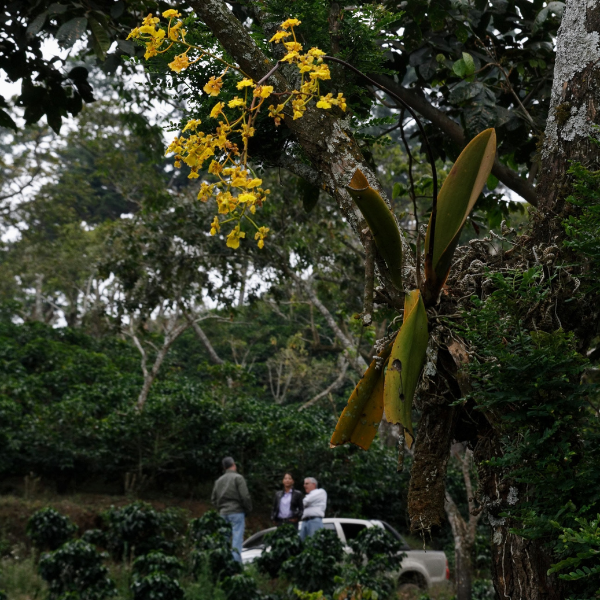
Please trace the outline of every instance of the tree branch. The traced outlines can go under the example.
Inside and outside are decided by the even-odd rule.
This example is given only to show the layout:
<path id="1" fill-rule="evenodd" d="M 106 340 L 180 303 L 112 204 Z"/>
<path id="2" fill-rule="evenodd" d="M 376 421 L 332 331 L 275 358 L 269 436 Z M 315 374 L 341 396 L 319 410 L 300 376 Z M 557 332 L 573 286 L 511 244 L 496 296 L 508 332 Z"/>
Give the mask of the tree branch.
<path id="1" fill-rule="evenodd" d="M 434 106 L 422 95 L 413 90 L 406 89 L 387 76 L 375 74 L 369 76 L 391 90 L 440 130 L 458 146 L 464 148 L 468 142 L 461 126 L 450 118 L 442 111 Z M 535 189 L 527 180 L 520 177 L 518 173 L 502 164 L 496 156 L 492 172 L 505 186 L 519 195 L 532 205 L 537 206 L 537 199 Z"/>
<path id="2" fill-rule="evenodd" d="M 348 364 L 347 360 L 343 360 L 342 369 L 339 375 L 330 386 L 315 396 L 310 400 L 297 409 L 301 411 L 306 409 L 313 405 L 317 402 L 322 398 L 327 396 L 328 394 L 337 389 L 343 384 L 346 374 Z"/>
<path id="3" fill-rule="evenodd" d="M 191 325 L 198 338 L 204 345 L 213 363 L 220 365 L 224 364 L 224 361 L 219 357 L 207 336 L 199 325 L 197 321 L 192 318 L 189 314 L 186 314 L 186 317 Z"/>
<path id="4" fill-rule="evenodd" d="M 356 353 L 353 343 L 342 331 L 338 325 L 330 312 L 319 299 L 310 283 L 299 277 L 286 263 L 282 261 L 282 268 L 287 275 L 291 277 L 294 281 L 307 295 L 316 308 L 319 310 L 343 347 L 346 358 L 355 371 L 362 377 L 368 365 L 360 354 Z"/>

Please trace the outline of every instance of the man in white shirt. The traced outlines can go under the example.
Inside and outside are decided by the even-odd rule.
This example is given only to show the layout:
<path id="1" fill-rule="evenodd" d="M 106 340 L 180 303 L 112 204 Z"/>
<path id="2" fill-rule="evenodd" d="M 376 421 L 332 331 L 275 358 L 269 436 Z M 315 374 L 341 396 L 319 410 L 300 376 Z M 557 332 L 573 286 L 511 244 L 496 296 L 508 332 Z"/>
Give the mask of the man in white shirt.
<path id="1" fill-rule="evenodd" d="M 304 479 L 304 487 L 306 495 L 303 499 L 304 510 L 302 517 L 302 527 L 300 531 L 300 536 L 303 541 L 308 537 L 312 536 L 316 531 L 323 528 L 323 518 L 325 514 L 327 502 L 327 494 L 325 490 L 317 488 L 318 484 L 317 480 L 311 476 Z"/>

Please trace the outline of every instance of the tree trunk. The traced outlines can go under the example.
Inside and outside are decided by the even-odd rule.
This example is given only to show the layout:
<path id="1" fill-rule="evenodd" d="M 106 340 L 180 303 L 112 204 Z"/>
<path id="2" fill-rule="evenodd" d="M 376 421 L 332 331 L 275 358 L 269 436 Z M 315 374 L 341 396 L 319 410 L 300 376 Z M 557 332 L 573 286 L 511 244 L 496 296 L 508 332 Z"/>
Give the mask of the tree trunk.
<path id="1" fill-rule="evenodd" d="M 455 564 L 456 596 L 457 600 L 471 600 L 472 594 L 473 552 L 476 536 L 477 524 L 482 512 L 475 510 L 470 472 L 472 453 L 469 449 L 465 450 L 461 444 L 456 444 L 452 449 L 452 455 L 461 465 L 468 503 L 469 513 L 468 522 L 464 519 L 450 494 L 446 491 L 446 499 L 445 508 L 452 531 L 455 544 Z"/>
<path id="2" fill-rule="evenodd" d="M 515 505 L 519 501 L 520 491 L 517 487 L 507 485 L 499 471 L 482 465 L 502 452 L 496 433 L 491 430 L 481 438 L 474 451 L 475 459 L 479 466 L 479 498 L 484 504 L 491 529 L 492 579 L 499 599 L 511 598 L 513 600 L 563 600 L 565 596 L 561 581 L 547 573 L 553 561 L 549 549 L 539 540 L 528 540 L 509 532 L 514 523 L 499 515 L 505 506 Z"/>

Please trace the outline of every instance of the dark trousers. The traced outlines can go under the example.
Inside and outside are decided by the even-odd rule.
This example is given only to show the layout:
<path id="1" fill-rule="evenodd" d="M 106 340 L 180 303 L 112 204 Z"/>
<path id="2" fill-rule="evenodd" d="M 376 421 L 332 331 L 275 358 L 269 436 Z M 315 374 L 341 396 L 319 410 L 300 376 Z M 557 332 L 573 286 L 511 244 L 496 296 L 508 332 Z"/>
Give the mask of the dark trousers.
<path id="1" fill-rule="evenodd" d="M 293 525 L 297 530 L 298 528 L 298 522 L 297 520 L 287 519 L 276 519 L 275 522 L 276 527 L 280 527 L 280 526 L 285 524 L 289 524 Z"/>

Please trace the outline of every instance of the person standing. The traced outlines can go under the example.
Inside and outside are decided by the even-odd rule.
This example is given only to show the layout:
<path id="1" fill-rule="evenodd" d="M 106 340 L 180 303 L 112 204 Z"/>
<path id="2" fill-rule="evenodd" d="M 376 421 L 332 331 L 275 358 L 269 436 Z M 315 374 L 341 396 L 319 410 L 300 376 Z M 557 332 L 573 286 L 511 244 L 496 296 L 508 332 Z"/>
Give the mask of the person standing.
<path id="1" fill-rule="evenodd" d="M 327 503 L 327 492 L 323 489 L 318 489 L 318 483 L 316 479 L 312 477 L 307 477 L 304 481 L 304 487 L 306 495 L 303 499 L 303 506 L 304 508 L 302 518 L 303 524 L 300 532 L 300 536 L 303 541 L 308 537 L 312 536 L 314 533 L 323 527 L 323 518 L 325 514 Z"/>
<path id="2" fill-rule="evenodd" d="M 294 480 L 290 472 L 285 472 L 282 480 L 283 486 L 283 490 L 276 492 L 272 509 L 271 518 L 277 526 L 287 523 L 297 525 L 303 514 L 302 492 L 294 489 Z"/>
<path id="3" fill-rule="evenodd" d="M 221 516 L 232 525 L 232 551 L 234 559 L 241 563 L 241 555 L 245 525 L 245 517 L 252 509 L 252 502 L 244 477 L 237 472 L 237 467 L 232 457 L 226 457 L 221 461 L 225 473 L 215 482 L 212 493 L 212 502 L 217 508 Z"/>

